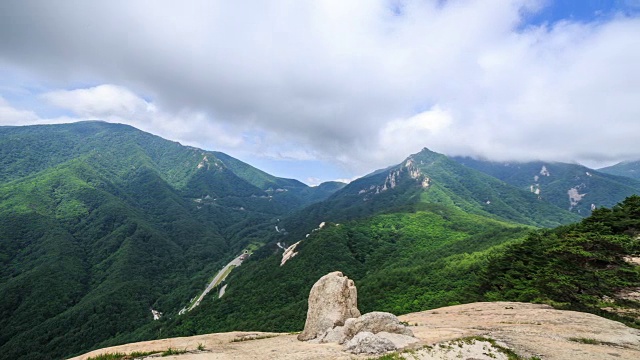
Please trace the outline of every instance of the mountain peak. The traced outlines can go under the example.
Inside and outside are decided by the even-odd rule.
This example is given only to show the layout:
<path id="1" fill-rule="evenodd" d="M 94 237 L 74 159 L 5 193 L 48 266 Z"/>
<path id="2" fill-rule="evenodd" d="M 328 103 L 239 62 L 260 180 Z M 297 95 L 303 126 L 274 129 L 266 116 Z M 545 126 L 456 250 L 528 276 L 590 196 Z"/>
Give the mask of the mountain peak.
<path id="1" fill-rule="evenodd" d="M 433 161 L 441 159 L 446 157 L 445 155 L 435 152 L 431 150 L 426 147 L 424 147 L 421 151 L 408 157 L 407 160 L 412 159 L 414 159 L 420 161 Z"/>

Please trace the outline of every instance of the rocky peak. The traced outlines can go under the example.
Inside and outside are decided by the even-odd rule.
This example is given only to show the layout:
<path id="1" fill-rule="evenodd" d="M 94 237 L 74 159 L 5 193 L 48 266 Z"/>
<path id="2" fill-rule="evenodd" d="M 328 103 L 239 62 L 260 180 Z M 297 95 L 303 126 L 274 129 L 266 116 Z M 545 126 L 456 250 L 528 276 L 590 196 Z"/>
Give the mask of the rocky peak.
<path id="1" fill-rule="evenodd" d="M 412 155 L 399 166 L 390 170 L 384 181 L 379 185 L 370 185 L 368 188 L 360 189 L 359 194 L 364 196 L 367 201 L 370 195 L 375 195 L 390 190 L 394 189 L 407 177 L 413 180 L 423 188 L 428 188 L 432 180 L 421 170 L 420 165 L 424 165 L 424 161 L 414 159 Z"/>

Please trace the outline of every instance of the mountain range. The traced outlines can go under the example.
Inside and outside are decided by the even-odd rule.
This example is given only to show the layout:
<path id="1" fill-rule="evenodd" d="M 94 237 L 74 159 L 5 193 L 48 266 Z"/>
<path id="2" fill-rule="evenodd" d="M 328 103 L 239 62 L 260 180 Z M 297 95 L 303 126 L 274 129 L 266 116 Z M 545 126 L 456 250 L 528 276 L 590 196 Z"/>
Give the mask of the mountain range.
<path id="1" fill-rule="evenodd" d="M 55 359 L 118 343 L 169 336 L 235 330 L 296 331 L 303 325 L 308 291 L 318 277 L 338 269 L 358 282 L 364 311 L 378 310 L 405 313 L 487 298 L 477 290 L 479 284 L 495 284 L 498 280 L 486 279 L 483 270 L 513 246 L 526 240 L 531 231 L 575 222 L 640 192 L 640 181 L 572 164 L 534 162 L 517 164 L 448 157 L 425 149 L 397 164 L 345 184 L 331 181 L 312 188 L 296 180 L 275 177 L 221 152 L 201 150 L 157 137 L 126 125 L 94 121 L 69 124 L 0 128 L 0 294 L 0 357 L 10 359 Z M 179 314 L 206 285 L 216 271 L 245 250 L 253 255 L 227 278 L 224 298 L 208 295 L 194 311 Z M 153 311 L 164 313 L 160 320 L 154 320 Z"/>
<path id="2" fill-rule="evenodd" d="M 495 162 L 475 159 L 467 157 L 455 157 L 452 159 L 467 167 L 475 169 L 524 190 L 528 190 L 539 198 L 551 203 L 559 207 L 583 216 L 589 215 L 594 208 L 601 207 L 611 207 L 625 198 L 634 194 L 638 194 L 640 189 L 640 181 L 605 169 L 596 170 L 577 164 L 538 161 L 517 163 L 518 162 Z"/>
<path id="3" fill-rule="evenodd" d="M 64 125 L 0 128 L 0 224 L 0 343 L 3 355 L 17 360 L 26 350 L 23 344 L 33 342 L 42 345 L 30 347 L 30 358 L 58 358 L 130 332 L 147 323 L 154 309 L 178 309 L 187 304 L 214 270 L 247 247 L 259 246 L 277 218 L 314 201 L 319 201 L 341 187 L 338 183 L 311 188 L 295 180 L 274 177 L 226 155 L 184 146 L 124 125 L 94 122 Z"/>
<path id="4" fill-rule="evenodd" d="M 632 178 L 636 179 L 640 179 L 640 160 L 636 161 L 627 161 L 616 164 L 608 167 L 602 168 L 599 170 L 602 172 L 614 175 L 623 176 Z"/>

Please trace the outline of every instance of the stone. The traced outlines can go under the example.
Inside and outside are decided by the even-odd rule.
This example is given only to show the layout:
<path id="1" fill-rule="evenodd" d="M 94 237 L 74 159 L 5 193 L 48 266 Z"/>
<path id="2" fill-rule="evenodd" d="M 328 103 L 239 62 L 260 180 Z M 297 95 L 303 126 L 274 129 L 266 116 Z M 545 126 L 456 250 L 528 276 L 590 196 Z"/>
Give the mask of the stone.
<path id="1" fill-rule="evenodd" d="M 370 332 L 376 334 L 382 332 L 405 335 L 413 338 L 413 332 L 408 328 L 400 323 L 399 319 L 393 314 L 385 312 L 372 312 L 363 315 L 357 318 L 352 318 L 345 321 L 343 332 L 343 337 L 339 343 L 344 343 L 351 339 L 357 334 L 361 332 Z"/>
<path id="2" fill-rule="evenodd" d="M 360 332 L 345 344 L 343 350 L 355 354 L 380 354 L 391 351 L 397 350 L 397 347 L 390 340 L 365 331 L 366 332 Z"/>
<path id="3" fill-rule="evenodd" d="M 360 313 L 357 307 L 357 291 L 354 282 L 337 270 L 320 278 L 313 286 L 310 292 L 308 303 L 308 310 L 304 330 L 297 338 L 301 341 L 306 341 L 314 339 L 337 326 L 342 326 L 347 319 L 360 317 Z"/>
<path id="4" fill-rule="evenodd" d="M 403 349 L 415 343 L 419 342 L 419 339 L 411 336 L 401 334 L 393 333 L 383 331 L 374 335 L 391 341 L 397 349 Z"/>
<path id="5" fill-rule="evenodd" d="M 337 326 L 332 329 L 328 329 L 324 334 L 319 335 L 317 339 L 319 343 L 340 343 L 340 342 L 344 336 L 344 327 L 342 326 Z"/>

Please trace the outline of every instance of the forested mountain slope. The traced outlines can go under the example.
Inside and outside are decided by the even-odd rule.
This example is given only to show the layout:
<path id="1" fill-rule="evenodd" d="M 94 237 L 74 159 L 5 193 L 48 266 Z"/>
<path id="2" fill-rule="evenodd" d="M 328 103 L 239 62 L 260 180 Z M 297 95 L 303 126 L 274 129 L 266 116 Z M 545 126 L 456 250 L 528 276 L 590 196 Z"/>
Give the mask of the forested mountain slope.
<path id="1" fill-rule="evenodd" d="M 625 161 L 611 166 L 599 169 L 599 171 L 605 173 L 613 175 L 629 177 L 635 179 L 640 180 L 640 161 Z"/>
<path id="2" fill-rule="evenodd" d="M 318 191 L 294 180 L 273 177 L 228 156 L 181 145 L 124 125 L 95 122 L 84 122 L 75 124 L 0 128 L 0 294 L 0 354 L 7 359 L 54 359 L 89 349 L 115 337 L 124 342 L 132 331 L 153 321 L 151 309 L 167 313 L 177 312 L 202 289 L 207 280 L 221 265 L 235 256 L 251 243 L 260 243 L 273 232 L 273 225 L 277 218 L 307 203 L 329 195 L 326 189 Z"/>
<path id="3" fill-rule="evenodd" d="M 612 209 L 600 208 L 582 222 L 549 230 L 537 230 L 466 213 L 446 205 L 421 204 L 409 209 L 339 224 L 328 223 L 314 231 L 294 248 L 296 255 L 282 264 L 282 251 L 273 245 L 265 247 L 239 271 L 233 274 L 224 299 L 206 301 L 198 311 L 165 323 L 170 335 L 178 336 L 232 330 L 292 331 L 302 329 L 306 311 L 306 295 L 317 278 L 330 271 L 342 271 L 357 282 L 359 303 L 362 311 L 389 311 L 399 314 L 467 302 L 504 300 L 548 303 L 559 308 L 591 312 L 625 322 L 632 326 L 640 327 L 640 302 L 627 294 L 640 289 L 640 269 L 637 258 L 640 254 L 640 198 L 634 195 Z"/>
<path id="4" fill-rule="evenodd" d="M 584 217 L 590 215 L 592 210 L 598 207 L 610 207 L 635 194 L 640 194 L 640 181 L 610 173 L 591 169 L 581 165 L 555 162 L 496 162 L 480 160 L 467 157 L 455 157 L 454 160 L 466 166 L 485 173 L 519 188 L 531 192 L 543 200 Z"/>
<path id="5" fill-rule="evenodd" d="M 420 203 L 440 204 L 456 208 L 469 213 L 528 225 L 550 227 L 577 221 L 580 217 L 541 199 L 527 190 L 520 189 L 480 172 L 457 163 L 445 156 L 426 149 L 410 156 L 400 164 L 376 172 L 352 182 L 326 200 L 311 206 L 286 218 L 284 224 L 292 233 L 292 241 L 296 241 L 323 221 L 337 222 L 365 217 Z"/>
<path id="6" fill-rule="evenodd" d="M 488 300 L 507 300 L 548 303 L 560 308 L 591 312 L 623 321 L 631 326 L 640 327 L 640 249 L 640 196 L 632 196 L 612 208 L 599 208 L 590 216 L 578 223 L 549 230 L 542 230 L 532 234 L 524 241 L 509 246 L 492 258 L 483 272 L 480 290 Z"/>
<path id="7" fill-rule="evenodd" d="M 362 309 L 403 313 L 482 299 L 497 292 L 478 290 L 488 263 L 508 245 L 521 242 L 534 227 L 550 227 L 577 221 L 580 217 L 539 197 L 527 189 L 521 189 L 426 149 L 393 166 L 347 184 L 330 182 L 311 188 L 295 180 L 275 177 L 225 154 L 184 146 L 124 125 L 93 121 L 74 124 L 0 128 L 0 294 L 0 354 L 10 359 L 56 359 L 93 348 L 143 339 L 226 330 L 297 330 L 303 325 L 308 290 L 321 275 L 338 269 L 359 282 Z M 177 315 L 203 288 L 216 271 L 249 246 L 258 250 L 228 278 L 225 297 L 207 296 L 199 307 L 184 315 Z M 166 314 L 161 320 L 153 321 L 152 309 Z M 283 247 L 296 256 L 283 261 Z"/>
<path id="8" fill-rule="evenodd" d="M 174 336 L 192 335 L 199 333 L 239 330 L 270 331 L 295 331 L 303 328 L 307 306 L 307 298 L 310 288 L 318 278 L 329 272 L 339 270 L 357 282 L 359 307 L 363 313 L 371 311 L 388 311 L 400 314 L 424 309 L 477 300 L 479 296 L 473 287 L 489 250 L 522 238 L 533 228 L 466 213 L 453 207 L 437 204 L 418 204 L 403 210 L 338 224 L 326 223 L 301 241 L 295 248 L 296 255 L 282 264 L 283 250 L 273 244 L 266 246 L 253 255 L 250 260 L 230 276 L 224 297 L 220 299 L 206 299 L 199 308 L 183 316 L 167 321 L 165 331 Z"/>
<path id="9" fill-rule="evenodd" d="M 486 259 L 485 252 L 524 237 L 535 225 L 551 226 L 579 219 L 576 215 L 539 200 L 536 196 L 457 163 L 440 154 L 425 149 L 402 163 L 354 181 L 325 200 L 282 219 L 280 224 L 287 229 L 289 234 L 275 237 L 273 242 L 256 253 L 249 262 L 231 276 L 225 297 L 221 300 L 209 299 L 195 312 L 179 318 L 167 325 L 175 335 L 187 335 L 205 331 L 247 330 L 290 331 L 301 327 L 306 309 L 305 297 L 314 281 L 327 272 L 339 270 L 358 281 L 364 311 L 378 310 L 402 313 L 467 301 L 481 296 L 469 286 L 477 283 L 475 275 Z M 297 243 L 289 252 L 298 254 L 282 264 L 283 250 Z"/>

